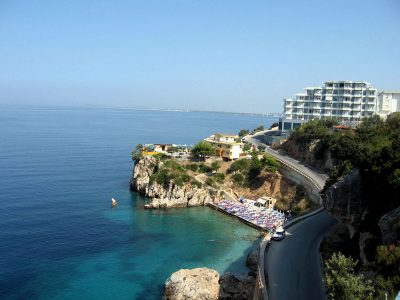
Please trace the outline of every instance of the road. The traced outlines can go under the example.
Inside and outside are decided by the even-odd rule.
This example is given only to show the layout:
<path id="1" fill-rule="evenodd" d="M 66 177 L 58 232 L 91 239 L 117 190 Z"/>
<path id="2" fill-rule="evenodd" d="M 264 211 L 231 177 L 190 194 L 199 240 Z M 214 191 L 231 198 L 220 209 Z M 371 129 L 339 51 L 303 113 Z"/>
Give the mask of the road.
<path id="1" fill-rule="evenodd" d="M 262 137 L 265 133 L 270 130 L 266 130 L 257 133 L 251 136 L 244 136 L 244 140 L 253 144 L 257 146 L 261 145 L 266 146 L 265 152 L 273 156 L 294 168 L 313 179 L 313 180 L 318 186 L 321 190 L 323 188 L 328 177 L 327 175 L 319 172 L 319 171 L 312 169 L 308 166 L 301 162 L 295 159 L 290 157 L 283 153 L 272 149 L 261 141 Z"/>
<path id="2" fill-rule="evenodd" d="M 303 300 L 326 299 L 322 282 L 321 265 L 319 250 L 319 244 L 326 233 L 335 225 L 337 221 L 329 215 L 325 210 L 315 215 L 293 225 L 288 229 L 288 233 L 284 240 L 272 242 L 265 256 L 265 274 L 269 284 L 268 293 L 270 300 Z"/>
<path id="3" fill-rule="evenodd" d="M 319 250 L 319 246 L 322 239 L 329 230 L 338 222 L 325 211 L 324 211 L 299 222 L 289 227 L 288 234 L 283 241 L 277 242 L 273 242 L 265 254 L 264 267 L 265 273 L 268 283 L 268 294 L 270 299 L 275 300 L 281 300 L 292 299 L 301 300 L 326 299 L 325 293 L 322 282 L 321 264 Z M 257 146 L 262 145 L 267 146 L 265 151 L 282 162 L 299 171 L 299 173 L 312 179 L 319 189 L 323 189 L 328 176 L 313 169 L 299 161 L 288 156 L 283 153 L 273 150 L 262 142 L 262 137 L 268 130 L 243 138 L 247 141 Z"/>

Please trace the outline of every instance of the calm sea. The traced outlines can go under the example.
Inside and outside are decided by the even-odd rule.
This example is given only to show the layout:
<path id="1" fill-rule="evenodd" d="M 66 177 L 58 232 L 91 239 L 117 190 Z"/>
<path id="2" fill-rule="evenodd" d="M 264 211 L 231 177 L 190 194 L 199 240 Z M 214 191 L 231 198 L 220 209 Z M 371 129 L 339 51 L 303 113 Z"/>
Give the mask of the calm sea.
<path id="1" fill-rule="evenodd" d="M 146 199 L 128 190 L 132 167 L 130 152 L 137 143 L 171 143 L 192 144 L 216 131 L 234 133 L 243 128 L 254 128 L 261 124 L 268 126 L 277 119 L 258 116 L 197 112 L 169 112 L 114 109 L 54 108 L 34 108 L 26 109 L 1 107 L 0 115 L 0 299 L 159 299 L 163 291 L 163 283 L 171 273 L 181 268 L 208 267 L 223 272 L 228 271 L 239 272 L 246 271 L 244 256 L 258 244 L 258 235 L 256 231 L 207 207 L 161 211 L 149 211 L 142 209 Z M 118 198 L 120 205 L 115 209 L 110 208 L 110 197 Z"/>

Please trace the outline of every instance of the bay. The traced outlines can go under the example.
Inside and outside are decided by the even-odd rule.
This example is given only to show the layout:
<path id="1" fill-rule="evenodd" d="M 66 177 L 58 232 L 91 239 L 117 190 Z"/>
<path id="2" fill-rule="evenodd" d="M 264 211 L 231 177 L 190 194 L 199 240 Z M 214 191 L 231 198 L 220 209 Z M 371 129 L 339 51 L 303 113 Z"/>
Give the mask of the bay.
<path id="1" fill-rule="evenodd" d="M 242 128 L 254 128 L 261 124 L 267 127 L 278 120 L 257 115 L 232 114 L 205 112 L 147 111 L 141 110 L 102 108 L 66 108 L 44 107 L 30 108 L 0 107 L 0 298 L 8 299 L 161 299 L 164 281 L 173 272 L 182 268 L 206 267 L 213 268 L 222 273 L 226 271 L 240 272 L 248 271 L 245 266 L 245 255 L 258 245 L 259 237 L 258 232 L 237 221 L 206 207 L 160 211 L 143 210 L 145 198 L 128 190 L 132 167 L 130 152 L 137 143 L 168 143 L 193 144 L 215 132 L 236 133 Z M 115 209 L 110 208 L 110 197 L 118 198 L 120 205 Z"/>

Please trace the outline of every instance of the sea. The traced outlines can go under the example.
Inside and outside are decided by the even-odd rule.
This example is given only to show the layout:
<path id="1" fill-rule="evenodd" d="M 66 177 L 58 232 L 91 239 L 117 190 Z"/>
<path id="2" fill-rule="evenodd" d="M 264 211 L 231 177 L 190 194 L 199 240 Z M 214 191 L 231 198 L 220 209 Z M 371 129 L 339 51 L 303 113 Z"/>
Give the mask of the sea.
<path id="1" fill-rule="evenodd" d="M 246 255 L 258 246 L 260 237 L 258 231 L 207 207 L 161 210 L 144 210 L 144 205 L 148 199 L 128 189 L 133 165 L 130 153 L 137 143 L 171 143 L 191 145 L 216 132 L 236 133 L 243 128 L 255 128 L 261 124 L 268 128 L 277 118 L 257 115 L 205 112 L 158 111 L 108 108 L 11 107 L 1 106 L 0 114 L 0 299 L 158 299 L 162 297 L 164 283 L 171 273 L 183 268 L 208 267 L 223 273 L 228 271 L 236 273 L 248 272 L 245 263 Z M 112 196 L 118 200 L 119 206 L 113 209 L 110 204 Z"/>

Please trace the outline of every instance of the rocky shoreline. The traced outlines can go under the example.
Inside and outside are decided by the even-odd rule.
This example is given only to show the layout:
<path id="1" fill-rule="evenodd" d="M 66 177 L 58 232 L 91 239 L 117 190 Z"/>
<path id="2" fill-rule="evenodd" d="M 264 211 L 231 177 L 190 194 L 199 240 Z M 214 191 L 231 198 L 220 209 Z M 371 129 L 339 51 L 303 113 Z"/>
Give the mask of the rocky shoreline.
<path id="1" fill-rule="evenodd" d="M 166 280 L 163 300 L 178 300 L 189 299 L 198 300 L 235 299 L 253 299 L 253 295 L 255 288 L 258 251 L 256 250 L 248 255 L 246 265 L 254 271 L 237 275 L 227 272 L 221 276 L 217 271 L 208 268 L 182 269 L 174 273 Z"/>
<path id="2" fill-rule="evenodd" d="M 258 249 L 248 255 L 246 265 L 251 271 L 241 274 L 233 274 L 229 272 L 221 275 L 215 270 L 206 268 L 182 269 L 175 272 L 166 280 L 163 299 L 167 300 L 188 299 L 207 299 L 211 300 L 218 299 L 252 299 L 255 287 L 256 279 L 256 273 L 258 261 Z M 189 182 L 183 185 L 176 184 L 172 181 L 166 185 L 160 184 L 153 180 L 151 178 L 155 171 L 162 166 L 162 162 L 151 156 L 146 156 L 135 163 L 131 180 L 130 185 L 131 190 L 136 191 L 145 196 L 150 198 L 150 202 L 144 207 L 154 209 L 164 209 L 180 207 L 188 207 L 201 206 L 220 200 L 220 191 L 210 187 L 198 186 Z"/>
<path id="3" fill-rule="evenodd" d="M 162 162 L 151 156 L 147 156 L 135 163 L 132 176 L 130 183 L 130 189 L 136 191 L 145 196 L 151 198 L 150 203 L 146 205 L 146 208 L 163 209 L 178 207 L 187 207 L 202 206 L 215 201 L 219 199 L 219 192 L 211 188 L 203 187 L 199 187 L 191 183 L 190 182 L 182 185 L 177 184 L 172 181 L 165 185 L 160 184 L 155 181 L 151 181 L 151 177 L 157 168 L 161 168 Z"/>

